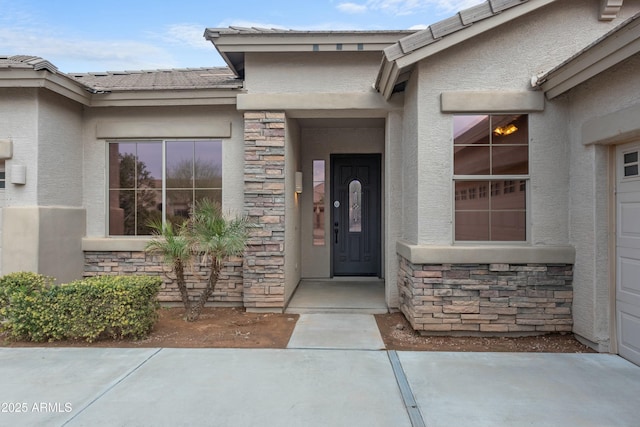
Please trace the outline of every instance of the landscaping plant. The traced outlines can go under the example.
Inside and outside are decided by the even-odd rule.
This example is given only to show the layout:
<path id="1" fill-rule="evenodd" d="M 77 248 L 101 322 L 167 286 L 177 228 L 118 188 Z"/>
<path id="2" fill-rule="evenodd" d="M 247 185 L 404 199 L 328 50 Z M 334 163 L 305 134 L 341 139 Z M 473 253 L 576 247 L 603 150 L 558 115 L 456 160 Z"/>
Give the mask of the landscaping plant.
<path id="1" fill-rule="evenodd" d="M 156 321 L 158 304 L 157 297 L 162 280 L 158 277 L 136 276 L 103 276 L 88 278 L 61 285 L 53 285 L 53 280 L 35 273 L 20 272 L 11 274 L 0 278 L 0 317 L 2 329 L 13 339 L 39 342 L 70 339 L 92 342 L 103 338 L 122 339 L 128 338 L 141 339 L 148 335 Z"/>
<path id="2" fill-rule="evenodd" d="M 248 236 L 247 231 L 248 223 L 245 217 L 227 218 L 223 215 L 220 205 L 208 199 L 203 199 L 196 202 L 192 208 L 188 219 L 182 224 L 176 227 L 168 223 L 163 225 L 154 222 L 151 226 L 154 231 L 154 237 L 146 246 L 147 252 L 161 256 L 166 264 L 170 266 L 175 273 L 175 280 L 179 289 L 185 310 L 185 320 L 194 321 L 198 319 L 202 309 L 210 297 L 216 285 L 223 262 L 227 257 L 243 254 Z M 184 274 L 185 268 L 193 264 L 195 261 L 210 266 L 210 273 L 206 280 L 206 286 L 197 297 L 195 301 L 190 300 Z"/>

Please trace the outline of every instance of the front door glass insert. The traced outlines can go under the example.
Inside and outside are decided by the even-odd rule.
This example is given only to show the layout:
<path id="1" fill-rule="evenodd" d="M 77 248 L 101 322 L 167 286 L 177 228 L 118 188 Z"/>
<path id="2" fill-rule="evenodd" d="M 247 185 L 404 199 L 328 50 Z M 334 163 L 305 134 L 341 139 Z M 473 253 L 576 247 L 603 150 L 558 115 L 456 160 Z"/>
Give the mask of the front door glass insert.
<path id="1" fill-rule="evenodd" d="M 362 186 L 359 180 L 356 179 L 350 182 L 349 187 L 349 232 L 361 232 L 362 228 L 361 223 L 361 214 L 362 208 L 361 204 L 362 200 Z"/>

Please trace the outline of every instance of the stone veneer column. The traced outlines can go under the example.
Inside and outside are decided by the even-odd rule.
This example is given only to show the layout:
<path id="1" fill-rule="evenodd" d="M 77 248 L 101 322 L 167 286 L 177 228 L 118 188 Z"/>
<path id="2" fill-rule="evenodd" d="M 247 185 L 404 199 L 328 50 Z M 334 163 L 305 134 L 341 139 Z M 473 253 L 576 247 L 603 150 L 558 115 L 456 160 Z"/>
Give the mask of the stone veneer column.
<path id="1" fill-rule="evenodd" d="M 244 257 L 243 284 L 244 305 L 248 310 L 283 311 L 285 302 L 284 295 L 285 195 L 285 114 L 281 112 L 245 112 L 244 117 L 245 162 L 244 169 L 244 199 L 245 213 L 255 226 L 249 229 L 250 236 Z"/>

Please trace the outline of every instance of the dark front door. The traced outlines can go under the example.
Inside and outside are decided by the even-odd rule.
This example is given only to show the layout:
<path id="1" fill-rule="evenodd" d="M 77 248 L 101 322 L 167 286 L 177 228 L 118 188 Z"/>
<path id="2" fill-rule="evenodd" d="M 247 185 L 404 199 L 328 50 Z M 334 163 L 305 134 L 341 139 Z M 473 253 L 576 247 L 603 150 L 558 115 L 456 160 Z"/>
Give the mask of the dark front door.
<path id="1" fill-rule="evenodd" d="M 332 186 L 331 190 L 332 252 L 333 275 L 372 276 L 380 276 L 380 246 L 381 239 L 380 202 L 380 168 L 381 158 L 379 154 L 367 154 L 363 155 L 331 155 Z"/>

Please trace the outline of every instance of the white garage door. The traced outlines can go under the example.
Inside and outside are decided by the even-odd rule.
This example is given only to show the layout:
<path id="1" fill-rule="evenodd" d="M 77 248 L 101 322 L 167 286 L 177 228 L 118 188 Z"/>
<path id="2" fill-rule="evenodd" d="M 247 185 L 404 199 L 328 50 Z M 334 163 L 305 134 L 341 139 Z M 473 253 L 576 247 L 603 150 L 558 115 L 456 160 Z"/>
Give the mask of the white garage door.
<path id="1" fill-rule="evenodd" d="M 640 143 L 617 147 L 617 234 L 616 309 L 618 346 L 620 355 L 635 363 L 640 365 L 640 169 Z"/>

